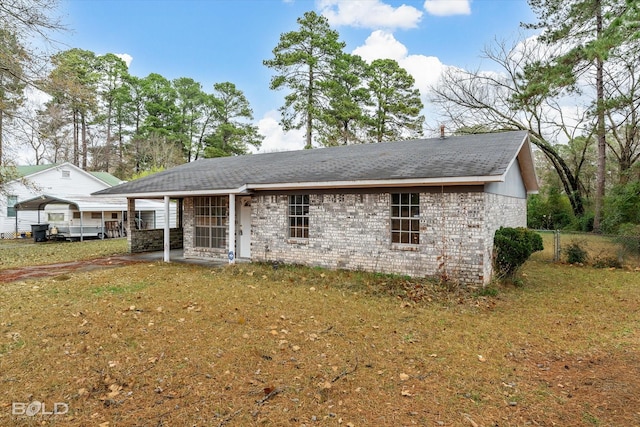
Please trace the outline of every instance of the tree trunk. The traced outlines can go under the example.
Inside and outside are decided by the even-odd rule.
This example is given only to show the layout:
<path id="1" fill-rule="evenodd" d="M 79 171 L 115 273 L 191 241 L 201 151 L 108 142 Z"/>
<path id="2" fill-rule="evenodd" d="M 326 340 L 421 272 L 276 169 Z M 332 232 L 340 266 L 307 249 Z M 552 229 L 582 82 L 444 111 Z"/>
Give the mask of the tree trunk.
<path id="1" fill-rule="evenodd" d="M 532 142 L 539 148 L 540 148 L 552 164 L 563 186 L 564 191 L 569 199 L 574 215 L 578 217 L 584 215 L 584 205 L 581 191 L 579 178 L 573 174 L 563 158 L 554 150 L 550 148 L 545 144 L 532 137 Z"/>
<path id="2" fill-rule="evenodd" d="M 307 103 L 306 126 L 306 140 L 305 149 L 312 149 L 312 115 L 313 95 L 313 91 L 314 75 L 312 67 L 309 72 L 309 79 L 308 83 L 309 85 L 307 93 Z"/>
<path id="3" fill-rule="evenodd" d="M 112 110 L 111 101 L 108 106 L 107 117 L 106 142 L 106 152 L 105 171 L 110 173 L 110 159 L 112 151 L 112 145 L 111 126 L 112 118 L 111 120 Z"/>
<path id="4" fill-rule="evenodd" d="M 80 167 L 79 156 L 79 133 L 78 112 L 74 110 L 73 115 L 73 165 Z"/>
<path id="5" fill-rule="evenodd" d="M 87 169 L 87 159 L 88 155 L 87 150 L 87 132 L 86 119 L 84 113 L 81 113 L 81 119 L 82 141 L 82 169 L 86 171 Z"/>
<path id="6" fill-rule="evenodd" d="M 604 100 L 603 60 L 599 52 L 596 61 L 597 118 L 598 155 L 597 160 L 596 188 L 593 231 L 597 233 L 601 232 L 602 209 L 605 191 L 606 155 L 606 138 Z M 600 39 L 602 35 L 602 7 L 601 0 L 596 0 L 596 21 L 597 39 Z"/>
<path id="7" fill-rule="evenodd" d="M 123 130 L 122 125 L 120 122 L 118 125 L 118 166 L 119 168 L 123 165 L 124 161 L 124 151 Z"/>
<path id="8" fill-rule="evenodd" d="M 3 121 L 4 117 L 2 109 L 0 109 L 0 166 L 4 165 L 3 160 Z"/>

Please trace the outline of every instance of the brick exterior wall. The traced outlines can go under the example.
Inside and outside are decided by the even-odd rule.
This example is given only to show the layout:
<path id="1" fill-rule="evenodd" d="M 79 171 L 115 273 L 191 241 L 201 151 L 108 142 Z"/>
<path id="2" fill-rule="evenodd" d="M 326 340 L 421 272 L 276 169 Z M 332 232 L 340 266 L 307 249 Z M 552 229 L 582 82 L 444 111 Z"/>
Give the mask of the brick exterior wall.
<path id="1" fill-rule="evenodd" d="M 486 245 L 484 256 L 484 276 L 488 282 L 492 275 L 493 259 L 493 241 L 495 233 L 501 226 L 506 227 L 527 227 L 527 203 L 526 199 L 489 193 L 485 193 L 485 220 L 484 227 L 485 239 L 490 244 Z"/>
<path id="2" fill-rule="evenodd" d="M 491 279 L 493 235 L 498 226 L 518 226 L 526 224 L 526 200 L 479 192 L 422 192 L 420 196 L 420 244 L 416 246 L 404 246 L 391 243 L 390 226 L 390 193 L 350 194 L 310 194 L 309 238 L 305 240 L 289 239 L 287 217 L 288 197 L 284 195 L 254 196 L 252 204 L 252 258 L 256 261 L 277 261 L 326 267 L 403 274 L 418 277 L 431 277 L 444 278 L 466 284 L 485 284 Z"/>
<path id="3" fill-rule="evenodd" d="M 289 239 L 288 208 L 288 194 L 254 195 L 252 199 L 251 249 L 252 261 L 263 262 L 279 262 L 331 268 L 390 273 L 420 277 L 444 278 L 464 284 L 483 285 L 491 280 L 493 235 L 500 226 L 526 226 L 526 200 L 478 191 L 460 192 L 424 192 L 420 193 L 420 244 L 415 246 L 391 244 L 390 219 L 390 193 L 334 194 L 309 194 L 309 239 Z M 184 199 L 184 256 L 226 259 L 228 249 L 193 248 L 193 199 Z M 413 189 L 404 191 L 420 192 Z"/>
<path id="4" fill-rule="evenodd" d="M 164 251 L 164 229 L 148 229 L 146 230 L 133 230 L 128 236 L 129 249 L 131 253 L 135 253 L 155 251 Z M 172 228 L 170 231 L 170 249 L 179 249 L 183 247 L 183 229 L 179 228 Z"/>
<path id="5" fill-rule="evenodd" d="M 155 251 L 164 251 L 164 229 L 154 229 L 138 230 L 132 227 L 133 221 L 127 221 L 126 228 L 128 247 L 130 253 L 137 253 Z M 184 240 L 183 236 L 184 228 L 170 228 L 170 249 L 178 249 L 183 248 L 183 244 Z M 135 218 L 136 209 L 135 208 L 135 199 L 128 199 L 127 203 L 128 209 L 128 218 Z"/>

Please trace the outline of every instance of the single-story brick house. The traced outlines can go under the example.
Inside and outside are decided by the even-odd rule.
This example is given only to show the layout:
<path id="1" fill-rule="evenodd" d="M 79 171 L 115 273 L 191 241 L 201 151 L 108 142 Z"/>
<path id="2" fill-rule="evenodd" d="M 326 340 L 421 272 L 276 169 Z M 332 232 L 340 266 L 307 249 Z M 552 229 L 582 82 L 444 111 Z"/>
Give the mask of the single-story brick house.
<path id="1" fill-rule="evenodd" d="M 526 226 L 526 194 L 537 192 L 538 187 L 528 133 L 523 131 L 508 132 L 338 147 L 198 160 L 146 177 L 94 193 L 101 195 L 125 195 L 130 201 L 130 210 L 135 209 L 135 199 L 164 198 L 166 204 L 176 198 L 180 206 L 179 228 L 156 235 L 169 262 L 169 247 L 183 247 L 185 257 L 244 259 L 259 262 L 278 262 L 335 268 L 391 273 L 422 277 L 443 277 L 471 284 L 486 284 L 492 276 L 493 233 L 501 226 Z M 137 251 L 134 229 L 128 233 L 131 251 Z"/>

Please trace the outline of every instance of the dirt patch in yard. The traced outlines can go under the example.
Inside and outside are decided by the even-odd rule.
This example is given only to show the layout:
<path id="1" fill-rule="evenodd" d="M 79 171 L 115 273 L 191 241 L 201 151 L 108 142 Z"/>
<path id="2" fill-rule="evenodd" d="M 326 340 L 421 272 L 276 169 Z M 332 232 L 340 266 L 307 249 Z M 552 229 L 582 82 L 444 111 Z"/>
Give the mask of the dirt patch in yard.
<path id="1" fill-rule="evenodd" d="M 117 267 L 143 262 L 144 260 L 127 256 L 115 256 L 113 257 L 99 258 L 95 259 L 35 266 L 7 269 L 0 271 L 0 283 L 6 283 L 23 280 L 47 277 L 65 276 L 70 273 L 80 271 L 89 271 L 97 269 Z"/>

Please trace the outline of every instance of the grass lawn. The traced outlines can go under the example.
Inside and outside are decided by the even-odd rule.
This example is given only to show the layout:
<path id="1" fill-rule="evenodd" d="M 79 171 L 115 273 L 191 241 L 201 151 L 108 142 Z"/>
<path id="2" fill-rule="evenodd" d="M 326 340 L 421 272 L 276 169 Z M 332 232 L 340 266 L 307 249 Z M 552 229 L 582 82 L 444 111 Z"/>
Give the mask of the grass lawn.
<path id="1" fill-rule="evenodd" d="M 0 239 L 0 275 L 2 269 L 15 268 L 45 264 L 51 264 L 103 257 L 113 255 L 126 253 L 128 249 L 126 237 L 117 239 L 106 239 L 102 240 L 94 239 L 81 242 L 46 242 L 36 243 L 31 239 L 22 239 L 12 240 Z"/>
<path id="2" fill-rule="evenodd" d="M 144 263 L 109 269 L 67 274 L 57 277 L 0 284 L 0 425 L 129 426 L 326 426 L 526 426 L 640 426 L 640 273 L 629 269 L 598 269 L 555 264 L 533 260 L 525 265 L 522 288 L 494 286 L 482 291 L 466 290 L 398 277 L 307 268 L 245 264 L 216 269 L 184 264 Z M 57 401 L 69 405 L 67 414 L 12 415 L 13 403 L 27 403 L 41 401 L 49 413 Z M 7 248 L 0 247 L 0 255 L 4 261 Z M 99 252 L 86 242 L 90 253 Z M 30 245 L 39 250 L 50 247 Z"/>

